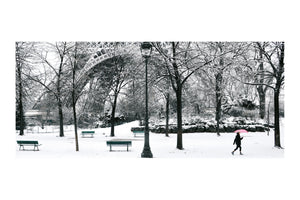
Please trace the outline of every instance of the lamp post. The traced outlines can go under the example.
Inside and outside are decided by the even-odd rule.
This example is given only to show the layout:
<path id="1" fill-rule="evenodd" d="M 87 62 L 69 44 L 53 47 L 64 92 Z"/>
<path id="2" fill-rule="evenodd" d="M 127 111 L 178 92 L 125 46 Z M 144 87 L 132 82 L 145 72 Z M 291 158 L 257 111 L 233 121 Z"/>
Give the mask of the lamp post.
<path id="1" fill-rule="evenodd" d="M 148 73 L 147 66 L 149 57 L 150 58 L 152 50 L 152 46 L 151 43 L 147 42 L 143 42 L 141 45 L 141 53 L 142 55 L 145 59 L 145 100 L 145 124 L 144 143 L 144 147 L 143 151 L 141 155 L 142 158 L 152 158 L 153 156 L 150 148 L 149 141 L 149 130 L 148 111 Z"/>

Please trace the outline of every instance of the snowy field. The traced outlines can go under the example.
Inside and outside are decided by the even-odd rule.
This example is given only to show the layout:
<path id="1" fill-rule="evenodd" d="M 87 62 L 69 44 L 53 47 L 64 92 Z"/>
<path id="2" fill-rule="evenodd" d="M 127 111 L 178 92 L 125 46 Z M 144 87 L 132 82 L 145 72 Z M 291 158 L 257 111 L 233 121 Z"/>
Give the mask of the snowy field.
<path id="1" fill-rule="evenodd" d="M 65 137 L 58 137 L 58 132 L 48 133 L 26 133 L 23 137 L 16 135 L 16 139 L 37 140 L 42 144 L 39 151 L 19 151 L 16 142 L 14 147 L 15 159 L 9 159 L 2 172 L 5 178 L 5 187 L 10 189 L 4 191 L 4 195 L 12 198 L 9 199 L 32 199 L 32 193 L 44 200 L 64 200 L 73 199 L 78 200 L 82 199 L 93 200 L 106 199 L 121 200 L 140 200 L 168 199 L 183 200 L 216 199 L 221 200 L 236 199 L 240 196 L 243 200 L 264 199 L 297 199 L 295 195 L 298 184 L 289 184 L 291 180 L 300 181 L 295 173 L 300 167 L 295 161 L 294 157 L 286 156 L 286 150 L 274 148 L 274 142 L 273 133 L 251 133 L 245 134 L 242 143 L 244 155 L 237 155 L 232 156 L 234 133 L 224 133 L 219 137 L 211 133 L 183 134 L 183 150 L 176 150 L 176 135 L 171 133 L 169 139 L 162 134 L 150 133 L 150 144 L 154 159 L 140 159 L 144 144 L 143 137 L 133 137 L 130 128 L 138 125 L 137 121 L 116 127 L 114 139 L 128 139 L 133 141 L 129 153 L 123 147 L 111 152 L 105 142 L 109 139 L 110 128 L 100 128 L 95 130 L 94 138 L 82 138 L 79 134 L 79 152 L 75 152 L 75 144 L 74 133 L 66 128 Z M 282 145 L 284 148 L 284 132 L 282 127 Z"/>
<path id="2" fill-rule="evenodd" d="M 81 130 L 78 130 L 79 136 L 79 152 L 75 152 L 75 139 L 74 132 L 69 127 L 65 129 L 65 137 L 58 137 L 58 128 L 55 132 L 47 133 L 35 133 L 34 130 L 25 134 L 25 136 L 16 135 L 16 140 L 38 140 L 41 146 L 39 147 L 40 151 L 20 151 L 16 143 L 16 157 L 19 158 L 74 158 L 78 157 L 91 158 L 112 158 L 116 157 L 129 158 L 139 158 L 143 150 L 144 140 L 143 136 L 134 137 L 131 131 L 131 127 L 138 126 L 137 121 L 115 127 L 115 137 L 109 137 L 110 132 L 110 128 L 104 128 L 92 129 L 96 132 L 93 138 L 85 137 L 80 137 Z M 272 130 L 269 136 L 264 132 L 252 132 L 241 134 L 244 138 L 242 141 L 242 151 L 244 155 L 240 156 L 238 150 L 233 157 L 230 152 L 236 147 L 232 144 L 236 133 L 221 133 L 220 138 L 213 133 L 195 133 L 183 134 L 183 144 L 184 150 L 180 150 L 176 149 L 176 144 L 177 138 L 176 134 L 170 134 L 170 137 L 167 137 L 163 134 L 150 133 L 150 145 L 154 158 L 280 158 L 284 157 L 284 149 L 274 148 L 274 137 Z M 128 153 L 125 147 L 113 147 L 114 151 L 110 152 L 108 147 L 105 142 L 112 139 L 123 139 L 133 141 Z M 284 130 L 282 127 L 281 132 L 281 143 L 284 148 Z M 25 147 L 25 149 L 32 149 L 32 147 Z"/>

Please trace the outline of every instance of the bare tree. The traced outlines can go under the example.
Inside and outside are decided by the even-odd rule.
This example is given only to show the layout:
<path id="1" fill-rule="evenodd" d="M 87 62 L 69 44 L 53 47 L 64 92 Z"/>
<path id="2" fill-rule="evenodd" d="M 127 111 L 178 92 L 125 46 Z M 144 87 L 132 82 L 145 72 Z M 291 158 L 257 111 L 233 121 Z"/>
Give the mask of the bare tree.
<path id="1" fill-rule="evenodd" d="M 263 42 L 265 43 L 256 42 L 255 44 L 259 51 L 261 55 L 265 58 L 266 62 L 269 66 L 268 67 L 264 66 L 263 68 L 260 61 L 258 70 L 252 74 L 253 78 L 253 82 L 247 82 L 239 80 L 245 84 L 252 85 L 262 89 L 261 86 L 271 88 L 274 93 L 274 120 L 275 130 L 274 139 L 275 147 L 282 148 L 280 142 L 280 130 L 279 97 L 281 89 L 284 85 L 284 81 L 285 77 L 284 72 L 284 55 L 285 47 L 284 42 Z"/>
<path id="2" fill-rule="evenodd" d="M 113 137 L 115 136 L 114 130 L 115 126 L 115 117 L 117 102 L 117 100 L 122 88 L 124 88 L 128 83 L 126 79 L 126 78 L 128 75 L 126 72 L 124 60 L 123 61 L 122 57 L 117 57 L 113 62 L 113 66 L 111 66 L 112 70 L 112 74 L 111 72 L 113 82 L 112 85 L 112 102 L 111 123 L 111 131 L 110 136 Z"/>
<path id="3" fill-rule="evenodd" d="M 45 70 L 40 74 L 25 74 L 29 79 L 38 83 L 43 86 L 46 91 L 54 96 L 57 102 L 59 118 L 60 131 L 59 136 L 64 138 L 63 120 L 63 116 L 62 105 L 63 107 L 62 98 L 62 89 L 66 80 L 63 74 L 67 59 L 66 57 L 68 53 L 70 47 L 67 42 L 57 42 L 53 44 L 51 43 L 39 43 L 39 48 L 35 48 L 35 59 L 39 66 L 41 65 L 48 68 L 54 76 L 49 75 L 47 70 Z"/>
<path id="4" fill-rule="evenodd" d="M 259 80 L 257 81 L 261 84 L 256 87 L 257 89 L 258 95 L 259 93 L 259 98 L 260 102 L 259 107 L 260 118 L 263 119 L 265 118 L 265 114 L 266 108 L 265 109 L 266 98 L 266 94 L 268 87 L 264 85 L 265 81 L 264 73 L 260 73 L 264 71 L 263 53 L 264 45 L 265 44 L 260 45 L 258 59 L 259 64 L 258 67 L 258 71 L 260 72 L 257 77 Z M 273 80 L 269 78 L 268 80 Z"/>
<path id="5" fill-rule="evenodd" d="M 192 76 L 196 71 L 212 62 L 212 60 L 206 60 L 206 58 L 199 54 L 194 54 L 193 47 L 194 43 L 190 42 L 175 42 L 167 43 L 163 44 L 158 42 L 159 43 L 153 43 L 153 45 L 166 62 L 165 68 L 168 73 L 166 75 L 169 79 L 171 83 L 173 89 L 176 94 L 177 104 L 177 125 L 178 129 L 177 136 L 177 149 L 183 150 L 182 131 L 182 91 L 184 83 L 188 80 L 188 78 Z"/>
<path id="6" fill-rule="evenodd" d="M 214 88 L 215 94 L 215 104 L 216 106 L 215 119 L 217 123 L 216 130 L 218 136 L 220 136 L 220 121 L 222 113 L 222 103 L 224 99 L 224 92 L 226 85 L 225 81 L 226 71 L 227 73 L 227 78 L 230 70 L 230 67 L 234 65 L 237 61 L 239 57 L 244 55 L 248 48 L 249 44 L 240 42 L 235 43 L 229 42 L 211 42 L 207 43 L 208 47 L 206 51 L 210 56 L 213 61 L 208 67 L 208 68 L 202 71 L 206 74 L 212 79 L 211 84 L 215 86 Z"/>
<path id="7" fill-rule="evenodd" d="M 280 118 L 279 103 L 279 97 L 282 86 L 283 88 L 285 76 L 284 75 L 284 56 L 285 46 L 284 42 L 268 42 L 266 47 L 265 48 L 258 42 L 257 41 L 257 45 L 271 67 L 272 71 L 266 70 L 264 70 L 264 76 L 271 77 L 273 77 L 275 83 L 271 85 L 266 85 L 268 87 L 272 88 L 274 92 L 274 118 L 275 132 L 274 137 L 275 147 L 282 148 L 281 146 L 280 139 L 280 121 L 279 116 Z M 261 85 L 265 85 L 266 84 L 259 84 Z"/>
<path id="8" fill-rule="evenodd" d="M 155 83 L 154 87 L 163 97 L 165 101 L 165 121 L 166 125 L 165 134 L 166 137 L 169 137 L 169 121 L 170 105 L 170 85 L 167 84 L 169 83 L 165 83 L 166 81 L 163 83 Z"/>
<path id="9" fill-rule="evenodd" d="M 72 88 L 71 86 L 72 100 L 73 118 L 74 123 L 75 139 L 75 143 L 76 151 L 79 151 L 78 135 L 77 130 L 77 118 L 76 109 L 76 105 L 78 98 L 79 95 L 77 89 L 76 82 L 76 71 L 78 68 L 78 48 L 78 44 L 79 43 L 75 42 L 74 49 L 74 51 L 69 53 L 69 57 L 70 63 L 72 70 Z"/>
<path id="10" fill-rule="evenodd" d="M 135 69 L 139 66 L 135 63 L 135 59 L 134 56 L 130 54 L 118 55 L 118 44 L 114 44 L 115 48 L 114 52 L 115 56 L 112 58 L 103 62 L 100 64 L 100 68 L 104 71 L 105 71 L 103 78 L 110 81 L 109 87 L 110 86 L 111 91 L 109 97 L 111 105 L 111 120 L 110 118 L 111 126 L 111 131 L 110 136 L 113 137 L 115 136 L 115 132 L 114 130 L 116 121 L 115 118 L 116 111 L 118 98 L 120 93 L 122 89 L 128 85 L 132 80 L 132 78 L 134 75 Z"/>
<path id="11" fill-rule="evenodd" d="M 15 56 L 16 62 L 16 93 L 17 91 L 16 100 L 16 106 L 17 104 L 16 113 L 17 120 L 16 118 L 17 125 L 16 123 L 17 127 L 20 131 L 19 135 L 24 135 L 25 124 L 24 111 L 24 101 L 26 92 L 24 88 L 25 80 L 26 77 L 23 77 L 24 69 L 25 66 L 28 65 L 32 56 L 32 51 L 34 47 L 34 43 L 22 42 L 16 42 L 15 46 L 16 48 L 16 58 Z"/>
<path id="12" fill-rule="evenodd" d="M 68 64 L 71 68 L 72 73 L 71 94 L 73 115 L 74 127 L 75 137 L 75 141 L 76 151 L 79 151 L 78 132 L 77 133 L 78 126 L 76 106 L 79 99 L 83 92 L 82 88 L 84 87 L 80 84 L 84 84 L 82 82 L 78 81 L 76 82 L 77 78 L 76 73 L 79 70 L 83 68 L 86 63 L 86 61 L 89 56 L 90 55 L 86 53 L 86 44 L 83 42 L 74 42 L 76 43 L 72 44 L 67 45 L 70 46 L 68 53 L 67 51 L 69 63 Z"/>
<path id="13" fill-rule="evenodd" d="M 267 76 L 266 76 L 265 72 L 265 68 L 267 68 L 268 61 L 266 59 L 263 54 L 264 49 L 268 46 L 268 43 L 264 42 L 254 42 L 251 46 L 253 47 L 249 49 L 250 54 L 249 52 L 248 56 L 244 59 L 246 60 L 245 65 L 246 63 L 245 67 L 249 70 L 243 70 L 243 72 L 246 72 L 246 75 L 251 78 L 255 79 L 255 83 L 259 83 L 256 86 L 256 90 L 258 94 L 259 102 L 259 115 L 261 119 L 264 119 L 266 114 L 266 95 L 267 91 L 270 87 L 266 86 L 271 84 L 273 80 L 273 77 Z M 260 44 L 260 47 L 258 47 L 258 43 Z"/>

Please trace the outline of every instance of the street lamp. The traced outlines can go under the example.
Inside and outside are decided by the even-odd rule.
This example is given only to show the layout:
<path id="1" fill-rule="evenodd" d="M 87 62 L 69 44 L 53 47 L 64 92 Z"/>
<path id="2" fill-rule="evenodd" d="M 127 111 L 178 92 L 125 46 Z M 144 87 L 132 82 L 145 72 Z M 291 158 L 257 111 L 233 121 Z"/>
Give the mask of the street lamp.
<path id="1" fill-rule="evenodd" d="M 141 45 L 141 53 L 142 55 L 145 59 L 145 99 L 146 99 L 145 104 L 146 104 L 145 109 L 145 124 L 144 143 L 144 147 L 143 151 L 141 155 L 142 158 L 152 158 L 153 156 L 150 148 L 149 141 L 149 130 L 148 111 L 148 73 L 147 66 L 149 57 L 150 58 L 152 50 L 152 46 L 151 43 L 147 42 L 143 42 Z"/>

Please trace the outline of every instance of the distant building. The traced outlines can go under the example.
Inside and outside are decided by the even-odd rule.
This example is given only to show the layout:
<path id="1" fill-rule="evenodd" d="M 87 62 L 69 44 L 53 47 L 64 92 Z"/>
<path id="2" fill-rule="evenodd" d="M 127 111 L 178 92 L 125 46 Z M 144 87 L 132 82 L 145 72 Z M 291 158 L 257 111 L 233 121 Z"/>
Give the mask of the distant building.
<path id="1" fill-rule="evenodd" d="M 27 110 L 24 115 L 26 123 L 30 126 L 31 125 L 39 125 L 43 126 L 43 124 L 47 121 L 52 120 L 53 116 L 45 111 L 37 110 Z"/>

